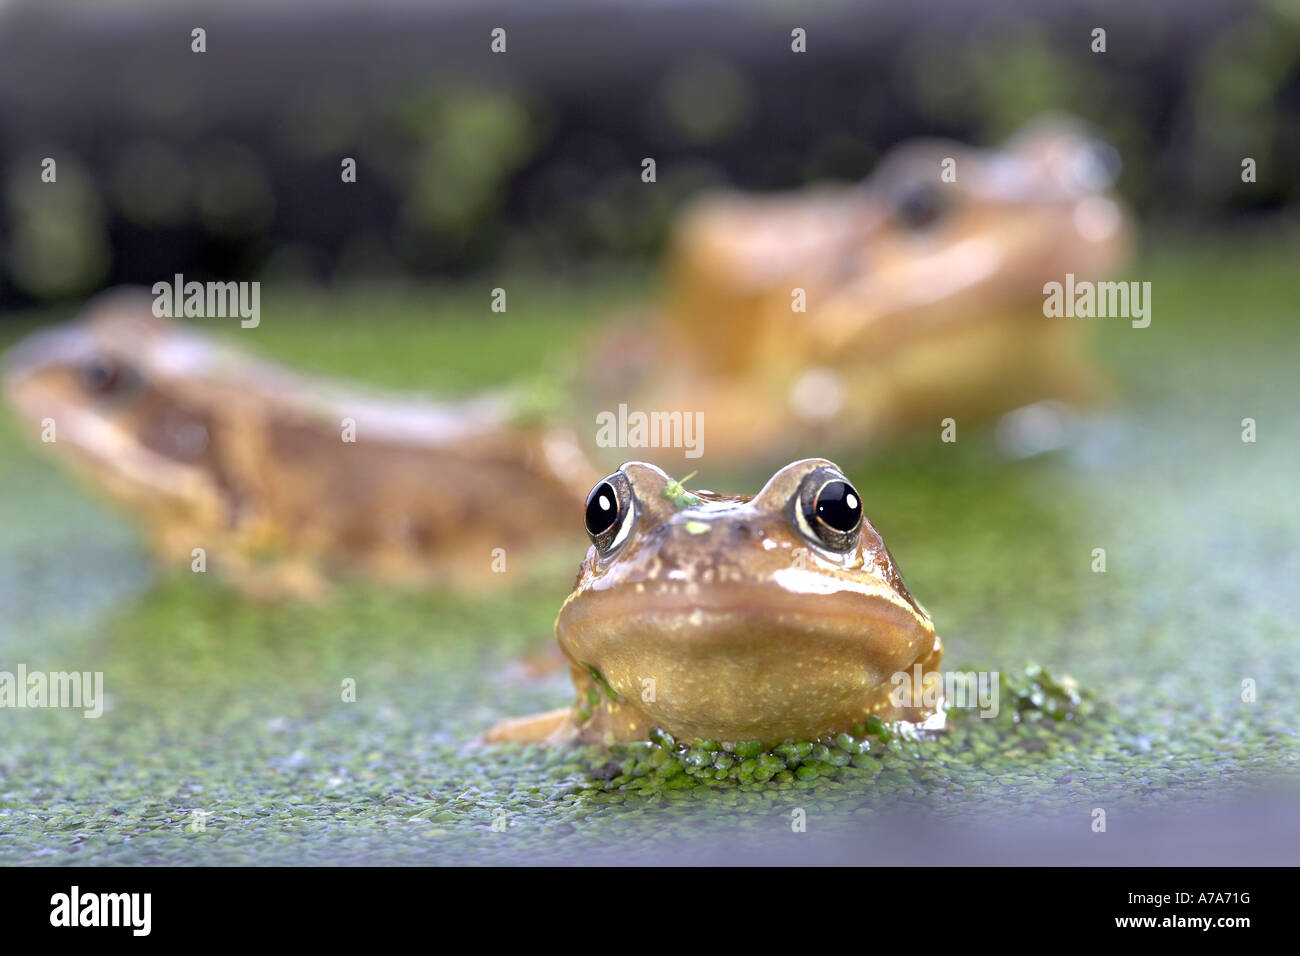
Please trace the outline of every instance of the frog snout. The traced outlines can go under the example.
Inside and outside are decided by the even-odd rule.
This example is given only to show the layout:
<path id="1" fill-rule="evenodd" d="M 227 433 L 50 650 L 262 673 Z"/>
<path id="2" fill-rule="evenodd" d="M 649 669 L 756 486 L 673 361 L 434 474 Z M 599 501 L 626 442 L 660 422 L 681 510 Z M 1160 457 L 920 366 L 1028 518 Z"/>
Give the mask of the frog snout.
<path id="1" fill-rule="evenodd" d="M 74 363 L 86 359 L 88 350 L 82 336 L 67 328 L 54 328 L 34 332 L 6 351 L 0 364 L 0 371 L 8 387 L 28 376 L 57 365 Z"/>

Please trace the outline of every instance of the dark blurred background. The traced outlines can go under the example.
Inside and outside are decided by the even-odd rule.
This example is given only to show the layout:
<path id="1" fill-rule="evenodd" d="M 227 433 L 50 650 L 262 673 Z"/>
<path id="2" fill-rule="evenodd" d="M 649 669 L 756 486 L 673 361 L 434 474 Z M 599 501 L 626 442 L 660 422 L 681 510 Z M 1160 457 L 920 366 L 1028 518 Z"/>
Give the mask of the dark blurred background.
<path id="1" fill-rule="evenodd" d="M 772 191 L 826 178 L 858 180 L 888 147 L 909 136 L 938 134 L 991 145 L 1043 110 L 1071 111 L 1102 128 L 1126 162 L 1119 185 L 1147 227 L 1219 226 L 1244 220 L 1293 216 L 1300 178 L 1300 3 L 1158 0 L 1129 4 L 1067 0 L 1048 2 L 695 3 L 555 2 L 540 4 L 377 2 L 357 11 L 335 3 L 39 2 L 0 5 L 0 310 L 83 297 L 107 285 L 170 278 L 299 278 L 311 281 L 461 275 L 489 269 L 561 270 L 653 258 L 682 199 L 713 184 Z M 58 189 L 40 182 L 42 158 L 57 159 Z M 641 183 L 641 159 L 657 159 L 657 185 Z M 343 157 L 358 161 L 357 183 L 339 181 Z M 506 28 L 506 54 L 489 51 L 493 27 Z M 807 30 L 807 54 L 790 52 L 794 27 Z M 205 28 L 207 53 L 190 52 L 193 27 Z M 1241 160 L 1257 160 L 1257 183 L 1241 182 Z M 1094 27 L 1106 29 L 1106 53 L 1091 52 Z"/>

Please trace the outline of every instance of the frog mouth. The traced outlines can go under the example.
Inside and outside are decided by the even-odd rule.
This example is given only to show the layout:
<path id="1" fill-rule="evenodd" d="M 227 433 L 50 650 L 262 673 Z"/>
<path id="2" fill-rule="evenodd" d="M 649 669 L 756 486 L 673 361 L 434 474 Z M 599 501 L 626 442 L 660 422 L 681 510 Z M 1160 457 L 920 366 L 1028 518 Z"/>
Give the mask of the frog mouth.
<path id="1" fill-rule="evenodd" d="M 143 508 L 157 508 L 160 502 L 182 507 L 194 513 L 211 513 L 221 500 L 220 490 L 212 477 L 201 466 L 184 463 L 147 447 L 129 431 L 106 417 L 65 398 L 31 385 L 28 375 L 6 376 L 6 394 L 23 419 L 36 423 L 50 422 L 54 430 L 52 444 L 56 449 L 69 451 L 76 464 L 95 481 L 104 485 L 114 496 Z"/>
<path id="2" fill-rule="evenodd" d="M 64 454 L 85 474 L 114 497 L 145 509 L 156 509 L 162 504 L 199 514 L 210 513 L 222 497 L 213 477 L 200 465 L 184 461 L 184 455 L 168 455 L 166 447 L 151 448 L 139 435 L 86 402 L 79 402 L 51 384 L 42 374 L 62 368 L 73 368 L 100 353 L 80 324 L 38 330 L 6 351 L 2 367 L 4 395 L 22 420 L 39 429 L 43 441 Z"/>
<path id="3" fill-rule="evenodd" d="M 890 667 L 904 665 L 929 648 L 934 639 L 934 628 L 928 618 L 891 590 L 864 586 L 819 594 L 755 594 L 752 588 L 723 586 L 707 596 L 679 593 L 626 595 L 609 592 L 588 592 L 582 601 L 567 600 L 556 622 L 561 644 L 575 656 L 630 655 L 634 648 L 653 650 L 682 659 L 713 654 L 737 656 L 775 657 L 795 655 L 798 646 L 829 658 L 869 656 Z"/>

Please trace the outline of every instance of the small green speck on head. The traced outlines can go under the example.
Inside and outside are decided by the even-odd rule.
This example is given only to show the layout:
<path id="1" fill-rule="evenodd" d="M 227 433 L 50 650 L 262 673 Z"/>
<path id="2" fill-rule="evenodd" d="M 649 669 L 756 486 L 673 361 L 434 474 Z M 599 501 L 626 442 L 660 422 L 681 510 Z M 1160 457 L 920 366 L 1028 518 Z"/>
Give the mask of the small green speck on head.
<path id="1" fill-rule="evenodd" d="M 683 484 L 693 478 L 697 472 L 693 472 L 680 480 L 669 480 L 662 493 L 664 498 L 674 503 L 677 507 L 682 508 L 692 507 L 701 503 L 702 499 L 686 490 Z"/>
<path id="2" fill-rule="evenodd" d="M 710 526 L 704 522 L 691 520 L 685 523 L 684 527 L 688 534 L 696 535 L 705 534 L 710 530 Z"/>

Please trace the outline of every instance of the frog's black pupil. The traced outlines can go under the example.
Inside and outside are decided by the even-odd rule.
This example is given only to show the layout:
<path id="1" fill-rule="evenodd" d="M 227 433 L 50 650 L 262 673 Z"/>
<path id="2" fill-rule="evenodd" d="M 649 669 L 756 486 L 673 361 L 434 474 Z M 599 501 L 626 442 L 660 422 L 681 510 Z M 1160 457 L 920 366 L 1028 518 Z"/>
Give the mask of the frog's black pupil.
<path id="1" fill-rule="evenodd" d="M 909 229 L 924 229 L 938 220 L 943 211 L 943 198 L 934 184 L 922 183 L 913 183 L 902 189 L 895 200 L 895 216 L 902 225 Z"/>
<path id="2" fill-rule="evenodd" d="M 860 500 L 854 488 L 845 481 L 832 481 L 824 485 L 818 494 L 815 506 L 815 512 L 818 519 L 832 529 L 842 532 L 851 532 L 857 527 L 862 512 Z"/>
<path id="3" fill-rule="evenodd" d="M 94 393 L 101 393 L 111 390 L 117 382 L 118 377 L 117 370 L 110 364 L 100 361 L 92 361 L 85 364 L 81 370 L 81 377 L 84 385 L 87 390 Z"/>
<path id="4" fill-rule="evenodd" d="M 618 517 L 618 503 L 616 494 L 612 486 L 607 482 L 602 482 L 591 493 L 587 501 L 585 520 L 587 531 L 594 536 L 600 535 L 613 526 Z"/>

